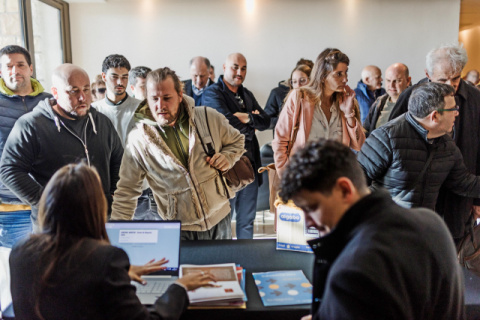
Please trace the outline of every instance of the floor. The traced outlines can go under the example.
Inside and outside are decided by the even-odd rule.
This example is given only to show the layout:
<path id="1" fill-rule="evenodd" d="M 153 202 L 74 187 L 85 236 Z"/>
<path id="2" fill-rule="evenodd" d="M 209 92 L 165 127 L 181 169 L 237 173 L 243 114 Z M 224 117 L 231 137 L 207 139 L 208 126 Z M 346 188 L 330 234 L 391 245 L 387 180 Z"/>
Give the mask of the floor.
<path id="1" fill-rule="evenodd" d="M 254 238 L 276 238 L 276 234 L 274 228 L 274 214 L 270 213 L 267 209 L 266 211 L 258 211 L 254 223 Z M 235 230 L 236 230 L 235 226 L 236 226 L 235 220 L 232 220 L 232 234 L 233 238 L 236 238 Z"/>

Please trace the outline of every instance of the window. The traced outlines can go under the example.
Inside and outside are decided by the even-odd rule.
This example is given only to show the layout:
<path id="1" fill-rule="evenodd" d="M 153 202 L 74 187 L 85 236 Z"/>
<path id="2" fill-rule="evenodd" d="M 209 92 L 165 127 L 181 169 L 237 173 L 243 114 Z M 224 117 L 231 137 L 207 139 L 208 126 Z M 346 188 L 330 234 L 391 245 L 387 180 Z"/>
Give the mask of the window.
<path id="1" fill-rule="evenodd" d="M 34 68 L 34 75 L 42 84 L 47 91 L 51 86 L 51 75 L 54 68 L 63 63 L 72 62 L 71 51 L 69 13 L 69 6 L 65 1 L 57 0 L 19 0 L 22 16 L 23 37 L 26 49 L 32 54 L 32 61 Z"/>

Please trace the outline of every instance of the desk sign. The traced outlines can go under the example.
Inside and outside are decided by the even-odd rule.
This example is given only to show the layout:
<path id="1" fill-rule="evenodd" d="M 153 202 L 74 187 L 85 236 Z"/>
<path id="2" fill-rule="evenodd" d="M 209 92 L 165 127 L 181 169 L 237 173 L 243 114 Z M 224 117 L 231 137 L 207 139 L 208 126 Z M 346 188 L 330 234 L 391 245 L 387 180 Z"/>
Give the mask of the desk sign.
<path id="1" fill-rule="evenodd" d="M 280 205 L 277 208 L 277 241 L 276 250 L 287 250 L 312 253 L 312 250 L 306 241 L 319 237 L 319 232 L 315 229 L 306 227 L 304 215 L 303 211 L 300 208 L 296 207 L 292 204 Z"/>

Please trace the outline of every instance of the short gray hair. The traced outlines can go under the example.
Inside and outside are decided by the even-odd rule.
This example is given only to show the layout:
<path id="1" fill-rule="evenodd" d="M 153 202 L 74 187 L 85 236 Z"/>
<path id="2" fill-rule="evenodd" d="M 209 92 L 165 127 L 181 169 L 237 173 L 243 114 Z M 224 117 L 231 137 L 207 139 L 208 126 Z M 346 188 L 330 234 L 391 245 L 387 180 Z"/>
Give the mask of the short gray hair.
<path id="1" fill-rule="evenodd" d="M 466 64 L 468 60 L 467 53 L 465 49 L 462 44 L 457 45 L 451 44 L 446 44 L 434 49 L 433 49 L 427 54 L 426 59 L 426 68 L 429 75 L 432 75 L 434 67 L 437 63 L 443 60 L 448 61 L 451 67 L 454 71 L 454 73 L 458 73 L 462 71 Z"/>
<path id="2" fill-rule="evenodd" d="M 435 110 L 444 108 L 445 104 L 444 97 L 448 96 L 452 96 L 456 93 L 453 87 L 449 85 L 441 83 L 428 82 L 420 85 L 414 89 L 409 99 L 408 106 L 408 111 L 414 116 L 418 118 L 422 119 L 428 116 L 431 112 Z"/>

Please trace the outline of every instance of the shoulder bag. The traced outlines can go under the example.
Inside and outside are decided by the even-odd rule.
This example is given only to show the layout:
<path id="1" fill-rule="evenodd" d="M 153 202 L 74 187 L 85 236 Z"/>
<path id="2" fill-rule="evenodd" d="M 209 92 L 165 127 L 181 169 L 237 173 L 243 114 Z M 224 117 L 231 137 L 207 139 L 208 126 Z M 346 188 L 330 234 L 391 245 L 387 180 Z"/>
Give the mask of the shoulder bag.
<path id="1" fill-rule="evenodd" d="M 224 172 L 218 169 L 216 169 L 221 177 L 226 179 L 220 179 L 225 190 L 228 198 L 233 198 L 237 192 L 243 189 L 255 180 L 255 173 L 251 163 L 248 157 L 242 155 L 240 159 L 234 164 L 232 168 Z M 206 107 L 204 107 L 205 115 L 205 122 L 207 130 L 202 130 L 203 138 L 199 131 L 199 127 L 197 124 L 197 132 L 204 150 L 208 157 L 212 157 L 215 153 L 215 151 L 208 120 L 207 111 Z M 227 185 L 234 194 L 230 195 Z"/>

